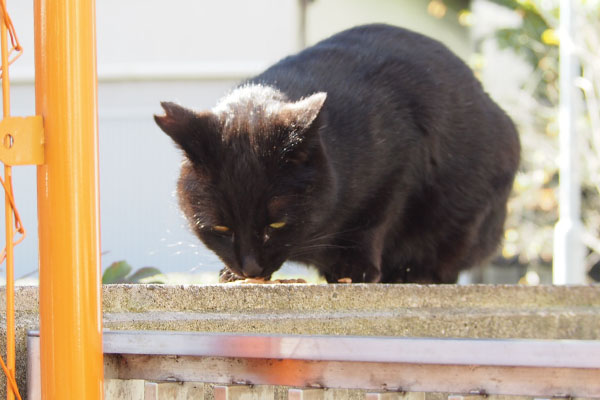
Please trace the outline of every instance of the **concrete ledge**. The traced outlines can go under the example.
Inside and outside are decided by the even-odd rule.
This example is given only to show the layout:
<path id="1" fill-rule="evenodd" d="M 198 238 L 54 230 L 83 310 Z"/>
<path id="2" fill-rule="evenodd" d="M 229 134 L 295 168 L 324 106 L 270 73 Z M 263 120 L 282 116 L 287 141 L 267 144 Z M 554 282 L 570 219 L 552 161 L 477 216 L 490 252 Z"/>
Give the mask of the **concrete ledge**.
<path id="1" fill-rule="evenodd" d="M 223 284 L 219 285 L 111 285 L 104 288 L 103 296 L 105 328 L 118 329 L 300 334 L 324 334 L 419 337 L 522 338 L 600 340 L 600 285 L 586 286 L 504 286 L 482 285 L 466 286 L 444 285 L 373 285 L 361 284 L 339 285 L 261 285 Z M 17 373 L 19 386 L 22 392 L 26 387 L 26 330 L 38 329 L 38 293 L 36 287 L 18 287 L 16 291 L 17 351 Z M 0 342 L 3 358 L 5 346 L 5 322 L 2 314 Z M 1 311 L 4 312 L 5 293 L 3 288 L 0 292 Z M 0 379 L 0 397 L 5 394 L 5 379 Z"/>
<path id="2" fill-rule="evenodd" d="M 364 335 L 435 337 L 578 339 L 600 339 L 600 286 L 580 286 L 574 287 L 542 286 L 535 287 L 478 285 L 474 286 L 370 285 L 365 284 L 343 285 L 240 285 L 227 284 L 202 286 L 157 286 L 122 285 L 107 287 L 104 298 L 105 326 L 112 329 L 176 330 L 222 332 Z"/>

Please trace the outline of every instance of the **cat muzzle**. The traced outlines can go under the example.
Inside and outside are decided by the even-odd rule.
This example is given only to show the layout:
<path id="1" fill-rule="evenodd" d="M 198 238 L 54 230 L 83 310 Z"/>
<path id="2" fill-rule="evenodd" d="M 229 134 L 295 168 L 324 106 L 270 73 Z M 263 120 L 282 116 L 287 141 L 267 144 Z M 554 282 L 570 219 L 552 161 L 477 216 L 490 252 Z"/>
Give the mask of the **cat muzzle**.
<path id="1" fill-rule="evenodd" d="M 242 270 L 242 274 L 247 278 L 252 278 L 259 277 L 263 271 L 262 269 L 256 260 L 254 256 L 250 255 L 243 258 Z"/>

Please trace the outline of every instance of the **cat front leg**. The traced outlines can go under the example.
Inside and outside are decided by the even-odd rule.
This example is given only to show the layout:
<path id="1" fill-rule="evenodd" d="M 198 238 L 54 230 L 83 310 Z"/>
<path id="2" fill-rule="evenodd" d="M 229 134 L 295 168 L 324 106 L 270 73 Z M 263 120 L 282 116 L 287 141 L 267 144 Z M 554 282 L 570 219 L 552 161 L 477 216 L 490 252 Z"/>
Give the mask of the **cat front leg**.
<path id="1" fill-rule="evenodd" d="M 350 278 L 351 283 L 377 283 L 381 281 L 382 274 L 380 267 L 380 258 L 373 255 L 371 251 L 363 249 L 353 249 L 343 251 L 332 265 L 325 271 L 324 276 L 329 283 L 340 283 Z"/>
<path id="2" fill-rule="evenodd" d="M 385 227 L 381 225 L 375 228 L 360 232 L 355 232 L 352 236 L 347 236 L 339 241 L 339 250 L 334 262 L 331 262 L 324 275 L 329 283 L 338 283 L 341 279 L 350 278 L 353 283 L 376 283 L 381 282 L 382 276 L 381 265 L 383 245 L 385 234 Z"/>
<path id="3" fill-rule="evenodd" d="M 328 283 L 377 283 L 381 281 L 381 271 L 374 265 L 368 262 L 344 261 L 340 260 L 339 264 L 335 265 L 330 272 L 326 272 L 324 275 Z M 350 282 L 346 282 L 349 278 Z"/>

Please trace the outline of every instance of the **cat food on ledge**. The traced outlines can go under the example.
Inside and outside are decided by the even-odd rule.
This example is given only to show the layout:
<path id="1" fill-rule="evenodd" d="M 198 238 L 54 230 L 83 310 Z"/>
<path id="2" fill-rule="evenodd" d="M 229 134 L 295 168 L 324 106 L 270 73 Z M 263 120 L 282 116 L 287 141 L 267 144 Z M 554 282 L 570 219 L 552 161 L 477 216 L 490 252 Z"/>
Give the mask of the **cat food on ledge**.
<path id="1" fill-rule="evenodd" d="M 306 280 L 301 278 L 293 279 L 283 279 L 269 280 L 257 278 L 249 278 L 237 281 L 233 281 L 232 283 L 253 284 L 307 284 Z"/>
<path id="2" fill-rule="evenodd" d="M 269 280 L 257 278 L 246 278 L 246 279 L 230 281 L 226 283 L 251 284 L 306 284 L 307 282 L 306 280 L 301 278 L 291 279 L 281 279 Z M 337 283 L 346 284 L 352 283 L 352 279 L 348 277 L 338 279 Z"/>

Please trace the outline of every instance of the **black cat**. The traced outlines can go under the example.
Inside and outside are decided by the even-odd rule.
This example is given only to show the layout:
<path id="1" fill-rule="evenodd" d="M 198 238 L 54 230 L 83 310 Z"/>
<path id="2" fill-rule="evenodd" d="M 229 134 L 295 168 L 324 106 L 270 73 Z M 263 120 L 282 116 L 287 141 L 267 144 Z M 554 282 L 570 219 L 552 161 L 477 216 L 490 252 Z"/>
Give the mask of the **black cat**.
<path id="1" fill-rule="evenodd" d="M 508 198 L 519 161 L 520 143 L 513 123 L 487 95 L 468 67 L 443 45 L 424 36 L 400 28 L 383 25 L 367 25 L 344 31 L 280 62 L 228 93 L 211 111 L 196 112 L 171 103 L 162 103 L 166 115 L 155 117 L 157 123 L 185 153 L 178 189 L 180 204 L 195 233 L 227 266 L 226 280 L 247 277 L 268 278 L 288 259 L 313 265 L 330 283 L 346 277 L 355 282 L 398 282 L 455 283 L 460 270 L 480 264 L 496 251 L 502 236 Z"/>

